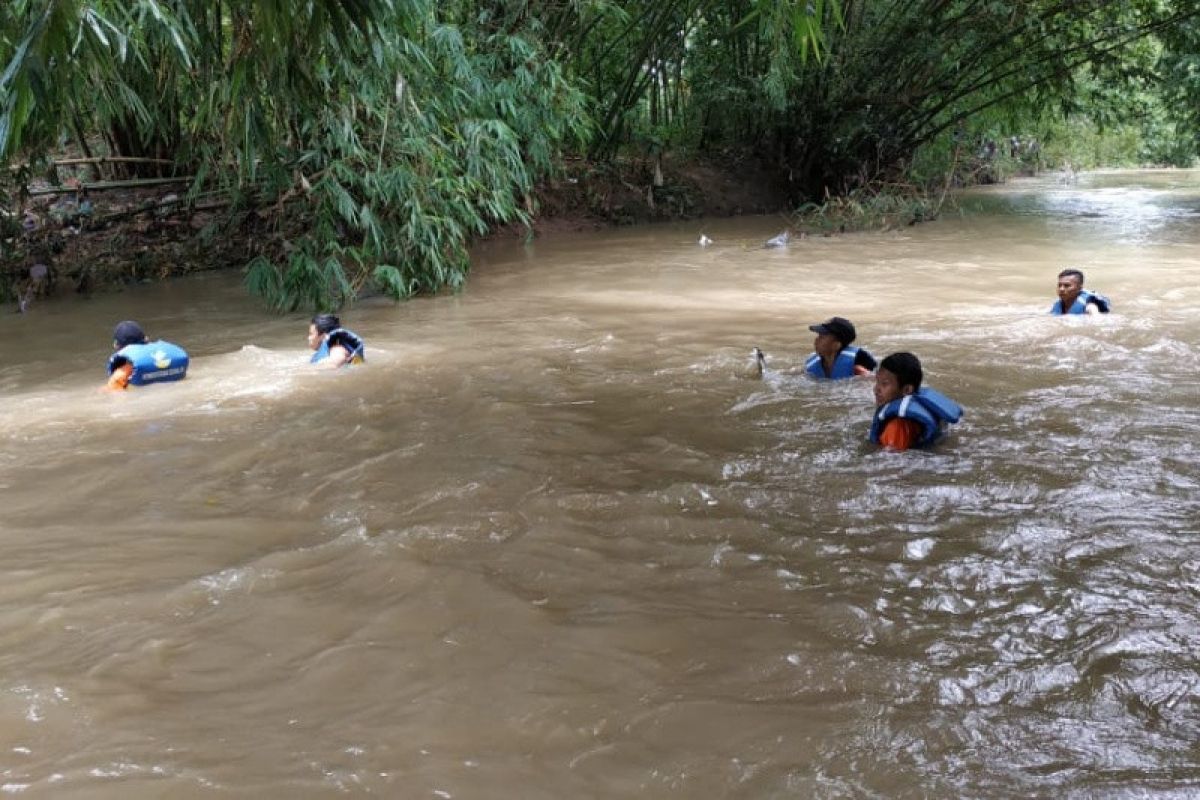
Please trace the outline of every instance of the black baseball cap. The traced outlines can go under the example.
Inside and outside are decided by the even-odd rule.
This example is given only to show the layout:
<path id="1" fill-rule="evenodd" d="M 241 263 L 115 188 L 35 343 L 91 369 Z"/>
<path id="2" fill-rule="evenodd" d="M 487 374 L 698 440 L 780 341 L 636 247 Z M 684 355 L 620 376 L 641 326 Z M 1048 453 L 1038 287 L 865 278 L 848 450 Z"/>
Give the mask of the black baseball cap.
<path id="1" fill-rule="evenodd" d="M 849 320 L 839 317 L 833 317 L 825 322 L 808 326 L 809 330 L 821 334 L 828 334 L 834 336 L 844 345 L 850 344 L 856 337 L 856 331 L 853 324 Z"/>
<path id="2" fill-rule="evenodd" d="M 113 337 L 118 347 L 124 347 L 131 344 L 139 344 L 145 342 L 147 337 L 138 323 L 129 320 L 118 323 L 114 331 Z"/>

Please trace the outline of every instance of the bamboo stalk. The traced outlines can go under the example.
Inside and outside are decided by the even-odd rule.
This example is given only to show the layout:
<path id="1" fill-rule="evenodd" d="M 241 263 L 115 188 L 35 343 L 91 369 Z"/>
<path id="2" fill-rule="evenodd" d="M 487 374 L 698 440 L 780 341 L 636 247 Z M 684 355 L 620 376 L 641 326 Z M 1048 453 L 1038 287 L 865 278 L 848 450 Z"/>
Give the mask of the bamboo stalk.
<path id="1" fill-rule="evenodd" d="M 86 139 L 78 113 L 76 112 L 72 114 L 72 124 L 78 140 L 81 147 L 88 158 L 92 158 L 92 153 Z"/>

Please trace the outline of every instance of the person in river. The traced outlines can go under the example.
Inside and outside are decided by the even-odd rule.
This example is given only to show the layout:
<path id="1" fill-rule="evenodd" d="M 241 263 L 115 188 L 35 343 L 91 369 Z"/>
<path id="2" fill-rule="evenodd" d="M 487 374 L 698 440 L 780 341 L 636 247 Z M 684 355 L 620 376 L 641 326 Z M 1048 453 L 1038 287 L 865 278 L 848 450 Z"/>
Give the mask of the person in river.
<path id="1" fill-rule="evenodd" d="M 325 368 L 335 368 L 363 363 L 365 359 L 365 345 L 361 337 L 342 326 L 339 318 L 332 314 L 322 314 L 311 318 L 308 334 L 308 345 L 314 352 L 310 362 Z"/>
<path id="2" fill-rule="evenodd" d="M 1083 289 L 1084 277 L 1083 273 L 1077 269 L 1069 268 L 1061 271 L 1057 277 L 1057 294 L 1059 298 L 1051 308 L 1050 313 L 1054 315 L 1108 313 L 1111 307 L 1110 301 L 1102 295 Z"/>
<path id="3" fill-rule="evenodd" d="M 126 319 L 116 326 L 113 336 L 113 347 L 115 351 L 108 361 L 109 378 L 105 388 L 111 390 L 124 390 L 131 385 L 136 386 L 180 380 L 186 376 L 189 360 L 187 353 L 180 346 L 162 340 L 150 341 L 137 322 Z"/>
<path id="4" fill-rule="evenodd" d="M 848 320 L 841 317 L 833 317 L 823 323 L 810 325 L 809 329 L 817 334 L 814 343 L 814 353 L 806 360 L 805 371 L 814 378 L 835 380 L 871 374 L 877 363 L 874 357 L 865 349 L 851 346 L 856 337 L 855 326 Z"/>
<path id="5" fill-rule="evenodd" d="M 51 290 L 52 278 L 50 268 L 47 263 L 40 261 L 30 266 L 22 279 L 15 282 L 13 287 L 17 298 L 17 313 L 26 313 L 35 298 L 48 296 Z"/>
<path id="6" fill-rule="evenodd" d="M 922 386 L 923 372 L 919 359 L 911 353 L 900 352 L 884 357 L 875 376 L 874 394 L 877 406 L 869 433 L 870 441 L 886 448 L 903 451 L 912 448 L 928 447 L 940 438 L 949 424 L 957 423 L 961 419 L 962 409 L 957 403 L 933 389 Z"/>

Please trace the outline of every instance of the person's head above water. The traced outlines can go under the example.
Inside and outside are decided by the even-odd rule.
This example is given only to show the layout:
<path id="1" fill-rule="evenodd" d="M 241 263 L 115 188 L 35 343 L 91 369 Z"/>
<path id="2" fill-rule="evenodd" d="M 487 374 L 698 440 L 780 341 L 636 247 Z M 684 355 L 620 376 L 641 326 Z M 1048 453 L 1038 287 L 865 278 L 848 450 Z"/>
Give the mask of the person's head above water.
<path id="1" fill-rule="evenodd" d="M 913 354 L 906 352 L 897 352 L 885 357 L 880 364 L 876 376 L 874 392 L 877 405 L 882 405 L 904 396 L 919 391 L 923 378 L 923 372 L 919 359 Z"/>
<path id="2" fill-rule="evenodd" d="M 130 320 L 120 322 L 116 327 L 113 336 L 114 343 L 113 345 L 115 349 L 120 349 L 132 344 L 139 344 L 147 342 L 147 337 L 138 323 Z"/>
<path id="3" fill-rule="evenodd" d="M 839 317 L 833 317 L 825 322 L 808 326 L 810 330 L 817 334 L 814 344 L 814 349 L 819 355 L 832 357 L 856 339 L 856 331 L 853 325 L 849 320 Z"/>
<path id="4" fill-rule="evenodd" d="M 341 327 L 340 320 L 338 316 L 331 314 L 320 314 L 312 318 L 309 329 L 308 338 L 308 343 L 311 349 L 316 350 L 324 339 L 327 334 Z"/>
<path id="5" fill-rule="evenodd" d="M 333 314 L 322 314 L 312 318 L 308 330 L 308 343 L 313 353 L 310 363 L 332 368 L 365 362 L 365 345 L 361 337 L 342 326 L 341 320 Z"/>
<path id="6" fill-rule="evenodd" d="M 326 334 L 340 327 L 341 323 L 339 317 L 333 314 L 321 314 L 312 318 L 311 324 L 316 327 L 317 331 L 322 334 Z"/>
<path id="7" fill-rule="evenodd" d="M 1069 268 L 1061 271 L 1057 277 L 1057 294 L 1062 302 L 1064 309 L 1068 308 L 1075 301 L 1083 287 L 1084 275 L 1079 269 Z"/>
<path id="8" fill-rule="evenodd" d="M 856 331 L 854 325 L 847 319 L 835 316 L 822 323 L 810 325 L 808 329 L 820 335 L 828 335 L 834 337 L 843 346 L 850 344 L 856 337 Z"/>

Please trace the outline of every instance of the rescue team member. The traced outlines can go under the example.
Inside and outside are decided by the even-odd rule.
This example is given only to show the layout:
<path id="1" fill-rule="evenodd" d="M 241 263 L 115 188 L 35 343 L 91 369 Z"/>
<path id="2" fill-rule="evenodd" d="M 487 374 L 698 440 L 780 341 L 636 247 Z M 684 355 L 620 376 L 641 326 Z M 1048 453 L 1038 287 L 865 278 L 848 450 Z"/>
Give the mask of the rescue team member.
<path id="1" fill-rule="evenodd" d="M 1059 300 L 1055 302 L 1050 311 L 1051 315 L 1109 313 L 1111 306 L 1110 301 L 1102 295 L 1083 289 L 1084 275 L 1080 270 L 1068 268 L 1060 272 L 1057 278 L 1057 293 Z"/>
<path id="2" fill-rule="evenodd" d="M 862 348 L 851 346 L 856 337 L 856 330 L 849 320 L 839 317 L 833 317 L 823 323 L 810 325 L 809 329 L 817 334 L 813 345 L 815 353 L 806 360 L 805 371 L 814 378 L 835 380 L 870 374 L 875 368 L 877 362 L 869 352 Z"/>
<path id="3" fill-rule="evenodd" d="M 365 345 L 361 337 L 349 330 L 342 327 L 338 317 L 331 314 L 321 314 L 311 320 L 308 335 L 308 345 L 314 352 L 310 363 L 317 364 L 324 368 L 334 368 L 363 363 L 365 359 Z"/>
<path id="4" fill-rule="evenodd" d="M 116 326 L 113 337 L 113 347 L 116 351 L 108 361 L 109 378 L 105 389 L 122 390 L 130 385 L 139 386 L 154 383 L 180 380 L 186 376 L 188 365 L 188 354 L 177 345 L 161 340 L 150 342 L 138 323 L 133 321 L 123 321 Z"/>
<path id="5" fill-rule="evenodd" d="M 956 423 L 961 419 L 962 409 L 958 404 L 936 391 L 922 386 L 923 372 L 919 361 L 914 354 L 899 351 L 884 358 L 876 374 L 874 392 L 877 406 L 869 433 L 870 441 L 887 448 L 903 451 L 915 447 L 926 447 L 933 444 L 943 433 L 948 424 Z"/>

